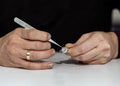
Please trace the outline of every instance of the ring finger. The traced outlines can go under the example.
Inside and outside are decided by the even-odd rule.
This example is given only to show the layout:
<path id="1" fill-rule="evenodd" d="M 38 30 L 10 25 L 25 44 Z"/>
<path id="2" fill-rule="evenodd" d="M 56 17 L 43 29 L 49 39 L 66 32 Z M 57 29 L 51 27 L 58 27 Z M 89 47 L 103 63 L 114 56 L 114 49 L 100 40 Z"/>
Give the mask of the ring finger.
<path id="1" fill-rule="evenodd" d="M 39 60 L 48 58 L 54 55 L 55 51 L 54 49 L 48 49 L 50 50 L 40 51 L 32 51 L 24 50 L 20 50 L 19 55 L 20 58 L 28 60 Z"/>

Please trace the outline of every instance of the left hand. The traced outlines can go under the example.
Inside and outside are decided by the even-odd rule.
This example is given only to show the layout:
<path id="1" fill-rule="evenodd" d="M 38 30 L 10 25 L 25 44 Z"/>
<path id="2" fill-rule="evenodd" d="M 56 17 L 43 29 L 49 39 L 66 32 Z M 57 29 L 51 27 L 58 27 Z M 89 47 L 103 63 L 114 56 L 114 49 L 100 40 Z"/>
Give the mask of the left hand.
<path id="1" fill-rule="evenodd" d="M 79 40 L 75 43 L 74 44 L 70 43 L 66 44 L 66 47 L 70 48 L 69 49 L 68 53 L 66 54 L 68 54 L 74 59 L 80 61 L 84 63 L 91 64 L 104 64 L 117 57 L 118 53 L 118 40 L 116 34 L 113 32 L 108 32 L 94 31 L 96 32 L 92 32 L 84 34 L 83 34 Z"/>

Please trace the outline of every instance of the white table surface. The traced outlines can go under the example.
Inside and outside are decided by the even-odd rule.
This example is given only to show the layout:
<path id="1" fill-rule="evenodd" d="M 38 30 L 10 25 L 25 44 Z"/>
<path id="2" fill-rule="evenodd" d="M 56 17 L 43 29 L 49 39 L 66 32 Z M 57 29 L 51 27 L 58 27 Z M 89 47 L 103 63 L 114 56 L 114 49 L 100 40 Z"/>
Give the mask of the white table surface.
<path id="1" fill-rule="evenodd" d="M 45 70 L 29 70 L 14 68 L 0 67 L 0 86 L 120 86 L 120 59 L 110 61 L 110 62 L 104 65 L 85 65 L 81 64 L 76 61 L 71 61 L 69 56 L 67 56 L 63 54 L 57 53 L 55 56 L 48 60 L 50 60 L 56 62 L 54 67 L 53 69 Z"/>

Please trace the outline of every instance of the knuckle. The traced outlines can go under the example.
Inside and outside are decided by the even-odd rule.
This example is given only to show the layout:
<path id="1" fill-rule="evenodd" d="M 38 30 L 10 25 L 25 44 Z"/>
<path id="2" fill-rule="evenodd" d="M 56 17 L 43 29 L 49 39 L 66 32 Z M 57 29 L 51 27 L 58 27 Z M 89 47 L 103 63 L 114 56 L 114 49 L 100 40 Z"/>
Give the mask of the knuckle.
<path id="1" fill-rule="evenodd" d="M 31 62 L 28 62 L 27 66 L 24 68 L 31 69 L 29 70 L 34 69 L 34 64 L 33 66 Z"/>
<path id="2" fill-rule="evenodd" d="M 11 46 L 12 45 L 16 45 L 17 43 L 16 37 L 13 36 L 10 40 L 9 38 L 9 42 L 8 40 L 7 45 Z"/>
<path id="3" fill-rule="evenodd" d="M 89 33 L 85 33 L 87 34 L 83 34 L 82 37 L 84 38 L 88 37 Z"/>
<path id="4" fill-rule="evenodd" d="M 20 40 L 18 36 L 14 34 L 10 35 L 12 36 L 9 36 L 7 43 L 7 45 L 12 46 L 10 45 L 15 45 L 20 43 L 19 40 Z"/>
<path id="5" fill-rule="evenodd" d="M 33 37 L 33 33 L 34 29 L 28 29 L 30 30 L 26 30 L 26 35 L 28 39 L 32 38 Z"/>
<path id="6" fill-rule="evenodd" d="M 23 29 L 21 28 L 17 28 L 13 31 L 16 33 L 17 33 Z"/>
<path id="7" fill-rule="evenodd" d="M 105 51 L 111 50 L 109 49 L 111 48 L 109 44 L 106 44 L 104 48 L 104 52 Z"/>
<path id="8" fill-rule="evenodd" d="M 50 34 L 46 32 L 43 32 L 42 35 L 43 41 L 47 41 L 48 39 L 48 37 Z"/>
<path id="9" fill-rule="evenodd" d="M 12 32 L 13 37 L 14 36 L 21 35 L 22 29 L 23 28 L 17 28 L 13 31 Z"/>
<path id="10" fill-rule="evenodd" d="M 17 51 L 12 48 L 9 48 L 8 50 L 8 54 L 13 56 L 17 56 L 18 55 Z"/>
<path id="11" fill-rule="evenodd" d="M 78 49 L 79 51 L 79 53 L 83 54 L 85 52 L 85 48 L 82 46 Z"/>
<path id="12" fill-rule="evenodd" d="M 99 32 L 97 33 L 95 33 L 94 37 L 98 37 L 99 41 L 104 41 L 105 39 L 101 33 Z"/>

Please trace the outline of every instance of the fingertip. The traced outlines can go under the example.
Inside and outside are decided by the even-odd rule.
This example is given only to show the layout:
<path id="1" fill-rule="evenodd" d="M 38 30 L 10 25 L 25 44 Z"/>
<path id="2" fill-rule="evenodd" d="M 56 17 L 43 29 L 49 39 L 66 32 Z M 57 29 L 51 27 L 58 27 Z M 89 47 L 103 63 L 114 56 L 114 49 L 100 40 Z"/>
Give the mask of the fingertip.
<path id="1" fill-rule="evenodd" d="M 71 55 L 71 49 L 68 49 L 67 54 L 70 55 Z"/>
<path id="2" fill-rule="evenodd" d="M 51 50 L 51 54 L 54 55 L 56 51 L 54 51 L 56 50 L 52 48 Z"/>
<path id="3" fill-rule="evenodd" d="M 47 65 L 49 69 L 53 68 L 54 64 L 55 63 L 49 62 L 51 63 L 47 63 L 49 64 Z"/>
<path id="4" fill-rule="evenodd" d="M 75 45 L 71 43 L 67 43 L 65 46 L 65 47 L 70 48 L 74 46 Z"/>
<path id="5" fill-rule="evenodd" d="M 54 64 L 55 63 L 49 62 L 45 62 L 40 64 L 42 65 L 39 67 L 40 70 L 51 69 L 53 68 Z"/>
<path id="6" fill-rule="evenodd" d="M 48 40 L 51 39 L 51 34 L 49 33 L 47 33 L 47 36 Z"/>

